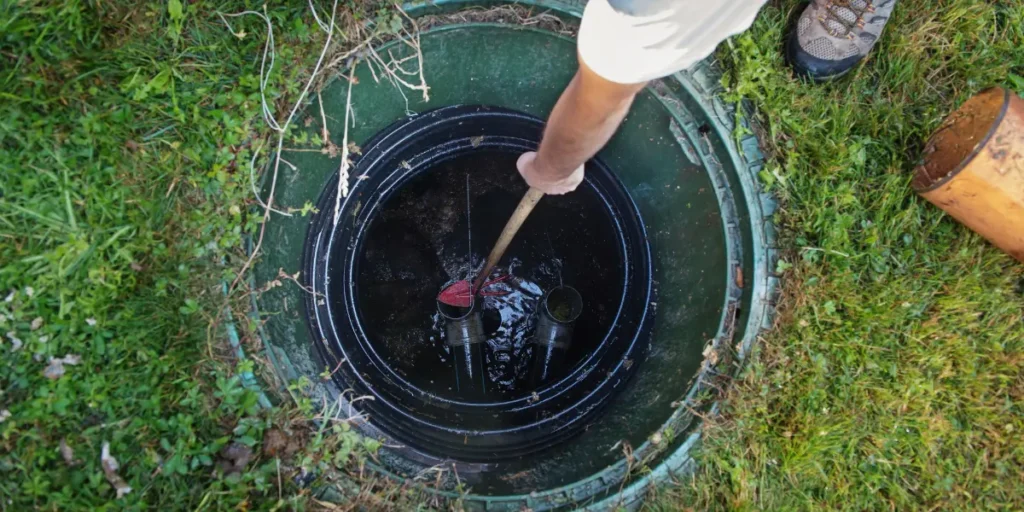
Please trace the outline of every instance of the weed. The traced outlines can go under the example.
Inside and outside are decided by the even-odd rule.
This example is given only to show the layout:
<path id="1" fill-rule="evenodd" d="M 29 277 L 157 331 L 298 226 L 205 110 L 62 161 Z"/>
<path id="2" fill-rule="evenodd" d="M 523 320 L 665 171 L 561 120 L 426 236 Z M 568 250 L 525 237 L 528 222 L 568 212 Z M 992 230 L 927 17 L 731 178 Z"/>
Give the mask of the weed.
<path id="1" fill-rule="evenodd" d="M 7 2 L 0 4 L 0 291 L 0 329 L 19 341 L 0 344 L 0 410 L 0 509 L 95 509 L 117 503 L 116 508 L 219 509 L 260 503 L 295 508 L 309 499 L 288 481 L 281 482 L 278 466 L 257 454 L 242 472 L 228 479 L 217 464 L 231 445 L 256 448 L 279 412 L 259 411 L 256 394 L 241 385 L 240 373 L 221 344 L 225 300 L 218 282 L 232 278 L 244 235 L 253 232 L 259 220 L 245 214 L 252 199 L 247 171 L 253 140 L 261 140 L 258 69 L 251 57 L 260 53 L 262 42 L 255 36 L 236 37 L 223 28 L 210 4 L 172 0 L 145 4 L 76 2 L 59 3 Z M 297 30 L 280 38 L 280 58 L 303 64 L 310 37 Z M 281 68 L 269 85 L 273 97 L 292 94 L 304 65 Z M 313 23 L 304 4 L 271 11 L 275 23 L 294 28 Z"/>
<path id="2" fill-rule="evenodd" d="M 171 0 L 164 2 L 0 2 L 0 355 L 0 510 L 300 508 L 327 505 L 308 491 L 312 479 L 337 484 L 338 499 L 372 508 L 416 508 L 417 491 L 369 472 L 377 442 L 360 437 L 343 421 L 307 422 L 315 407 L 303 393 L 308 383 L 292 383 L 298 406 L 263 412 L 240 378 L 252 363 L 236 364 L 220 341 L 225 303 L 220 282 L 234 280 L 246 257 L 240 242 L 260 229 L 247 166 L 269 134 L 260 120 L 260 20 L 238 20 L 228 32 L 215 14 L 253 7 L 239 0 L 217 5 Z M 765 127 L 769 164 L 760 178 L 784 201 L 778 218 L 787 252 L 776 269 L 787 281 L 781 319 L 730 396 L 721 418 L 706 426 L 699 472 L 678 487 L 662 491 L 652 506 L 757 509 L 1022 508 L 1022 384 L 1021 267 L 909 191 L 909 174 L 930 131 L 961 101 L 988 84 L 1024 89 L 1024 11 L 1019 2 L 967 0 L 903 0 L 878 48 L 851 77 L 818 87 L 794 81 L 779 52 L 796 0 L 783 0 L 767 6 L 753 29 L 723 49 L 731 100 L 751 99 Z M 273 109 L 298 97 L 322 35 L 303 2 L 267 9 L 278 33 L 278 66 L 265 87 Z M 346 1 L 347 19 L 372 20 L 384 31 L 401 31 L 401 14 Z M 323 143 L 299 130 L 288 134 L 289 144 Z M 228 302 L 243 311 L 247 292 L 239 290 Z"/>
<path id="3" fill-rule="evenodd" d="M 654 507 L 674 508 L 683 502 L 698 509 L 927 509 L 964 510 L 1024 507 L 1024 444 L 1018 434 L 1024 427 L 1020 365 L 1024 358 L 1024 327 L 1021 322 L 1022 296 L 1013 290 L 1023 273 L 1020 265 L 914 194 L 908 184 L 924 143 L 946 114 L 986 85 L 1002 85 L 1024 93 L 1017 78 L 1024 67 L 1024 29 L 1021 3 L 952 0 L 943 2 L 901 1 L 880 43 L 851 77 L 819 86 L 793 79 L 780 50 L 800 1 L 775 2 L 765 7 L 752 30 L 735 38 L 721 56 L 731 70 L 726 81 L 734 100 L 749 99 L 758 109 L 770 158 L 762 179 L 784 202 L 777 219 L 787 251 L 776 270 L 785 276 L 786 286 L 779 323 L 729 397 L 722 418 L 706 427 L 697 474 L 658 499 Z"/>

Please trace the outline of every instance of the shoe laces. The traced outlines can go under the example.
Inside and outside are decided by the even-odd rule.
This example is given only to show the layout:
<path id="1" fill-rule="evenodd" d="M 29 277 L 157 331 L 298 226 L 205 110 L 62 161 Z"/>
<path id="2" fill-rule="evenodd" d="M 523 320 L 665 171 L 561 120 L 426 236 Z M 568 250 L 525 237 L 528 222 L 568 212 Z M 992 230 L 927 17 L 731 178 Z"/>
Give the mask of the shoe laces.
<path id="1" fill-rule="evenodd" d="M 876 12 L 871 0 L 829 0 L 823 6 L 824 14 L 819 15 L 818 20 L 822 25 L 832 36 L 853 39 L 853 29 L 863 29 L 865 25 L 864 14 Z"/>

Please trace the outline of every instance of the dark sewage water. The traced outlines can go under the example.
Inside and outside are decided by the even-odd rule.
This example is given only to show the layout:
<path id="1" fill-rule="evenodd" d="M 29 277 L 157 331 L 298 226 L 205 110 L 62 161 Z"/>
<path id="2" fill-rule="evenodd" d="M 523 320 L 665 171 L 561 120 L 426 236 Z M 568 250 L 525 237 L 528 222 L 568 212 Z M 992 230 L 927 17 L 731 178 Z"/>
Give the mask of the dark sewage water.
<path id="1" fill-rule="evenodd" d="M 357 269 L 356 296 L 360 318 L 375 349 L 398 374 L 423 391 L 455 400 L 488 402 L 508 400 L 530 395 L 533 390 L 527 379 L 534 346 L 529 343 L 539 301 L 545 292 L 563 283 L 578 288 L 584 303 L 563 368 L 554 369 L 554 380 L 568 374 L 608 332 L 622 299 L 624 283 L 623 250 L 617 243 L 616 226 L 596 190 L 586 183 L 572 194 L 544 197 L 522 227 L 491 278 L 508 277 L 483 289 L 489 293 L 479 301 L 486 338 L 482 351 L 486 386 L 483 394 L 467 395 L 459 390 L 454 366 L 435 299 L 440 290 L 454 281 L 475 278 L 498 235 L 527 188 L 515 169 L 516 153 L 482 149 L 455 157 L 417 174 L 388 198 L 371 222 Z"/>

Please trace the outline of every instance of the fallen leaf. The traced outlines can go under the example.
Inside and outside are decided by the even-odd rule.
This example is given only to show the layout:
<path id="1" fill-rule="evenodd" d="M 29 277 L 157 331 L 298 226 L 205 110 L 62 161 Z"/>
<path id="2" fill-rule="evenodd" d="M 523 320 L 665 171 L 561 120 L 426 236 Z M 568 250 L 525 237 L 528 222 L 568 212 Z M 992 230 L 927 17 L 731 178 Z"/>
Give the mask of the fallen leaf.
<path id="1" fill-rule="evenodd" d="M 30 327 L 32 331 L 38 330 L 43 324 L 45 320 L 41 317 L 36 317 L 32 322 Z"/>
<path id="2" fill-rule="evenodd" d="M 284 449 L 287 444 L 287 435 L 280 430 L 275 428 L 267 431 L 264 436 L 262 450 L 264 455 L 272 457 L 276 456 Z"/>
<path id="3" fill-rule="evenodd" d="M 56 380 L 62 377 L 65 373 L 64 365 L 76 365 L 80 363 L 80 356 L 75 354 L 69 354 L 62 358 L 50 358 L 48 366 L 43 372 L 44 376 L 52 380 Z"/>
<path id="4" fill-rule="evenodd" d="M 301 273 L 301 270 L 293 274 L 286 273 L 283 269 L 279 267 L 278 277 L 282 277 L 297 281 Z"/>
<path id="5" fill-rule="evenodd" d="M 117 461 L 110 453 L 108 442 L 103 442 L 101 450 L 101 463 L 106 480 L 114 487 L 118 499 L 131 492 L 132 488 L 119 476 L 117 472 L 119 465 Z"/>
<path id="6" fill-rule="evenodd" d="M 130 268 L 134 271 L 136 272 L 140 272 L 144 269 L 143 266 L 138 263 L 134 261 L 133 260 L 130 264 Z"/>
<path id="7" fill-rule="evenodd" d="M 712 345 L 708 345 L 703 351 L 703 355 L 708 364 L 714 366 L 718 361 L 718 354 L 714 349 Z"/>
<path id="8" fill-rule="evenodd" d="M 338 146 L 333 143 L 333 142 L 328 140 L 324 146 L 321 150 L 321 153 L 327 155 L 332 159 L 337 157 L 340 152 Z"/>
<path id="9" fill-rule="evenodd" d="M 6 334 L 7 338 L 11 341 L 12 345 L 12 351 L 16 351 L 21 349 L 23 342 L 15 334 L 15 332 L 11 331 Z"/>
<path id="10" fill-rule="evenodd" d="M 52 380 L 56 380 L 60 378 L 64 375 L 65 371 L 62 360 L 51 358 L 47 367 L 43 373 L 44 376 Z"/>
<path id="11" fill-rule="evenodd" d="M 237 442 L 233 442 L 222 449 L 219 454 L 220 458 L 218 464 L 226 476 L 240 473 L 246 467 L 252 456 L 252 450 L 247 446 Z"/>
<path id="12" fill-rule="evenodd" d="M 65 462 L 69 466 L 75 466 L 77 463 L 74 458 L 74 452 L 66 442 L 65 439 L 61 439 L 59 445 L 59 452 Z"/>
<path id="13" fill-rule="evenodd" d="M 513 474 L 501 476 L 500 478 L 508 482 L 512 482 L 531 476 L 531 470 L 527 469 Z"/>

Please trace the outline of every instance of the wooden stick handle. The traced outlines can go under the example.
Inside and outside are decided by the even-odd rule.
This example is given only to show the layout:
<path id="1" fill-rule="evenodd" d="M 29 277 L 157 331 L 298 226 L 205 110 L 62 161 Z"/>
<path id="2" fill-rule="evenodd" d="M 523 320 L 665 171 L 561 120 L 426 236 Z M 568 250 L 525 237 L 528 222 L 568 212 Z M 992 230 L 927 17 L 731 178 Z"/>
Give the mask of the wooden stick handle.
<path id="1" fill-rule="evenodd" d="M 483 270 L 477 277 L 473 284 L 472 293 L 477 293 L 485 280 L 502 257 L 504 253 L 523 223 L 543 196 L 543 192 L 531 187 L 524 196 L 507 222 L 505 226 L 487 259 Z"/>

